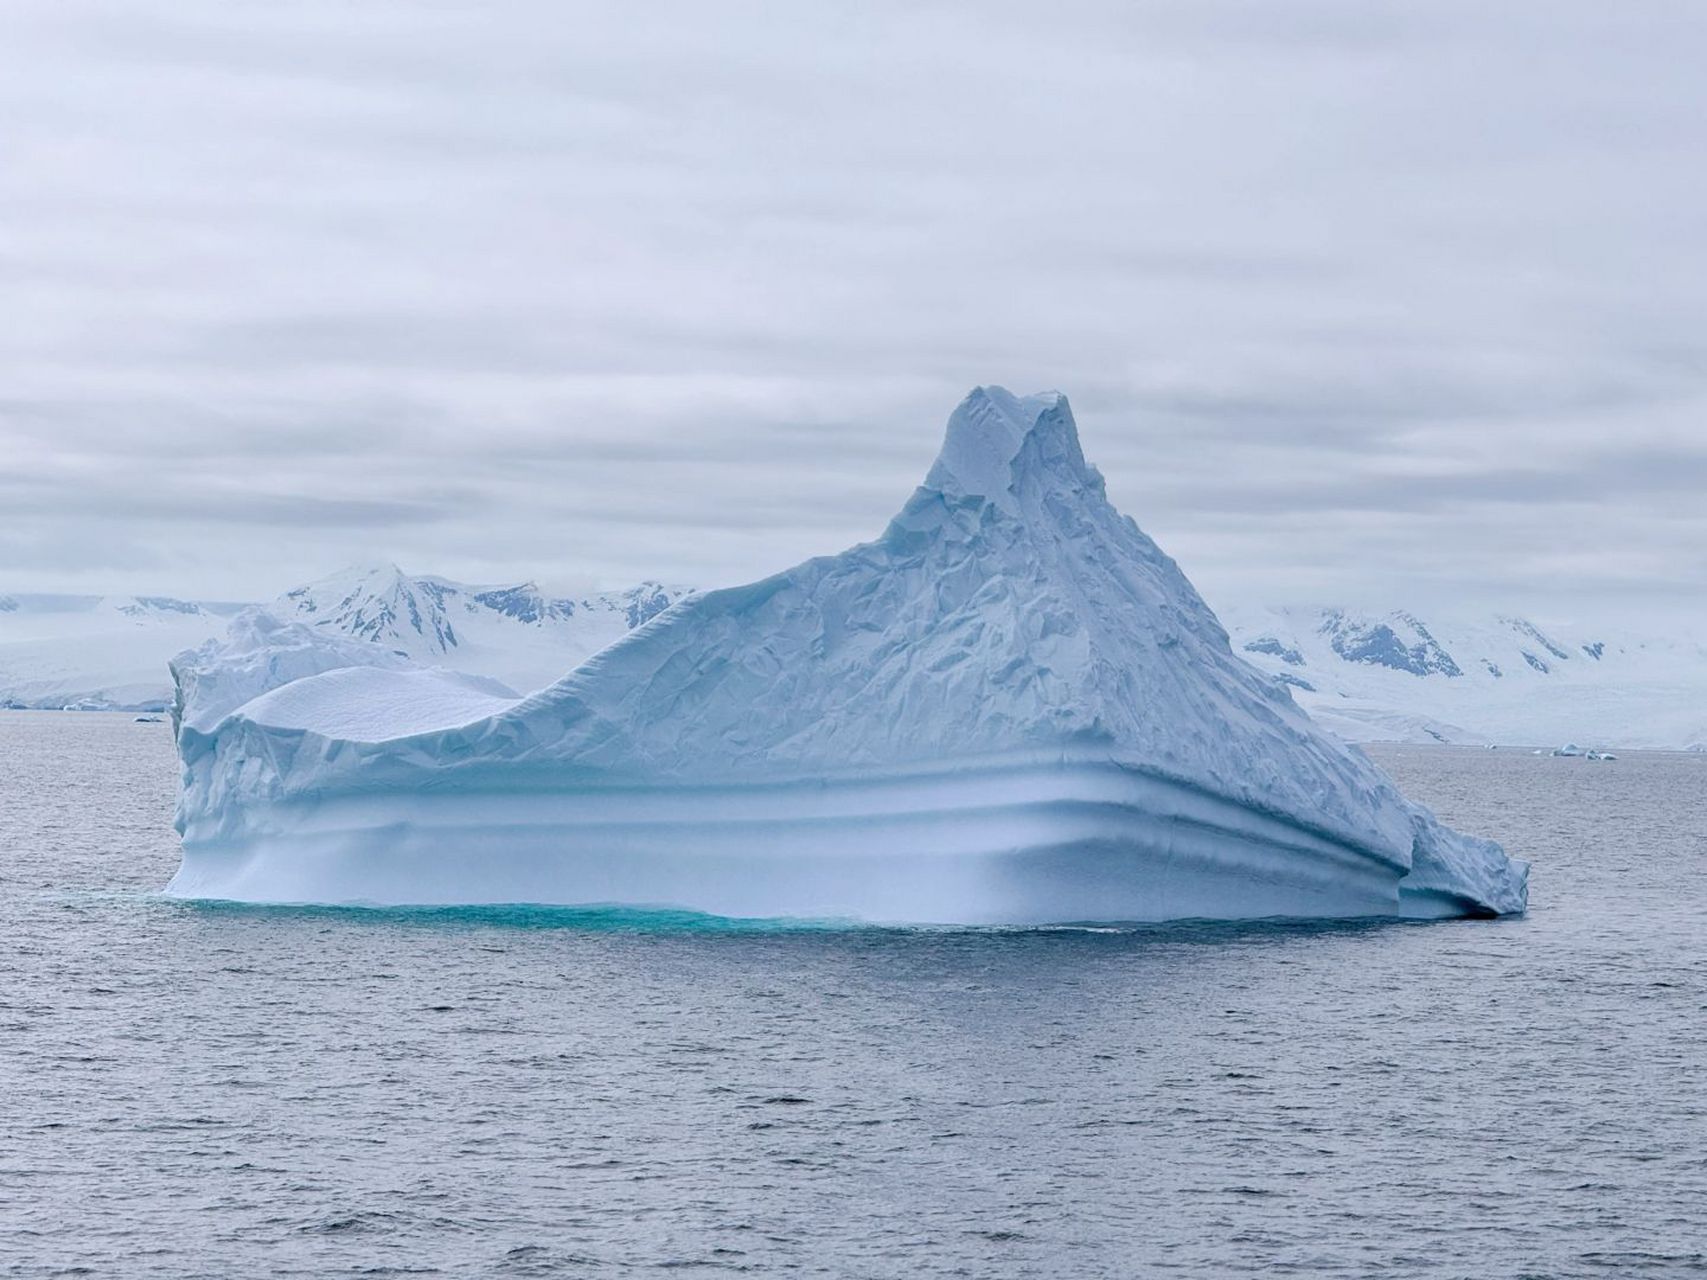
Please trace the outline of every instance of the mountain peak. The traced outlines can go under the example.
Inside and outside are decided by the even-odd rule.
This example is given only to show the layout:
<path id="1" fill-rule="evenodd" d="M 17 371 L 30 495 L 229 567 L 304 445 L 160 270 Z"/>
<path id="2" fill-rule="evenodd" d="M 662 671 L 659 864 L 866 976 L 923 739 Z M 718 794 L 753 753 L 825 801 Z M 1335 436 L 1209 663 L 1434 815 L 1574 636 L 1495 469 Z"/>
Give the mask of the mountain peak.
<path id="1" fill-rule="evenodd" d="M 354 593 L 377 594 L 398 590 L 411 580 L 395 563 L 383 561 L 349 563 L 336 571 L 292 589 L 287 594 L 291 598 L 315 595 L 347 597 Z"/>
<path id="2" fill-rule="evenodd" d="M 388 562 L 373 562 L 365 565 L 353 566 L 336 576 L 348 580 L 361 581 L 373 584 L 379 588 L 395 587 L 409 582 L 410 578 L 396 563 Z"/>

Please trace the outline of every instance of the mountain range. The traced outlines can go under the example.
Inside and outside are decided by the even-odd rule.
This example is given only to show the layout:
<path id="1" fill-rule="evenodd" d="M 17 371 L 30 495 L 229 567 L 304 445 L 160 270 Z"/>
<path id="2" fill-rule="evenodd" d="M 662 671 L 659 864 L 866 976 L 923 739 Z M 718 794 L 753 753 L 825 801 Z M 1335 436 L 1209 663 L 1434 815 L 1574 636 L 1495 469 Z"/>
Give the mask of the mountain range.
<path id="1" fill-rule="evenodd" d="M 352 569 L 286 592 L 269 609 L 287 621 L 301 622 L 378 643 L 425 666 L 439 665 L 496 679 L 523 694 L 555 682 L 577 664 L 690 593 L 687 588 L 646 581 L 628 589 L 570 597 L 547 596 L 535 583 L 475 587 L 432 576 L 409 576 L 392 565 Z"/>
<path id="2" fill-rule="evenodd" d="M 686 590 L 649 581 L 625 590 L 551 597 L 533 583 L 475 586 L 431 576 L 410 576 L 391 565 L 354 568 L 288 591 L 264 608 L 274 616 L 375 643 L 424 665 L 438 665 L 490 677 L 522 693 L 553 683 L 575 665 L 687 594 Z M 0 595 L 0 707 L 160 711 L 172 703 L 168 659 L 218 636 L 247 605 L 147 597 Z"/>
<path id="3" fill-rule="evenodd" d="M 165 663 L 173 654 L 223 632 L 229 621 L 245 606 L 237 603 L 197 602 L 157 596 L 111 597 L 57 594 L 0 595 L 0 707 L 21 708 L 159 710 L 171 701 L 171 681 Z"/>
<path id="4" fill-rule="evenodd" d="M 1544 745 L 1578 742 L 1633 748 L 1690 748 L 1707 743 L 1707 640 L 1697 636 L 1643 634 L 1616 628 L 1543 627 L 1516 615 L 1352 611 L 1333 607 L 1234 607 L 1220 613 L 1240 656 L 1292 689 L 1295 700 L 1329 728 L 1352 740 Z"/>
<path id="5" fill-rule="evenodd" d="M 1541 626 L 1518 615 L 1354 610 L 1340 606 L 1229 606 L 1217 611 L 1240 657 L 1281 683 L 1313 717 L 1348 740 L 1543 745 L 1572 741 L 1608 747 L 1697 748 L 1707 745 L 1707 638 L 1604 628 Z M 624 590 L 551 596 L 532 583 L 478 586 L 381 565 L 353 568 L 286 592 L 265 608 L 278 617 L 379 644 L 412 660 L 493 678 L 521 693 L 553 683 L 580 662 L 690 593 L 688 589 L 649 581 Z M 0 595 L 0 707 L 159 710 L 171 703 L 167 659 L 220 634 L 244 605 L 147 596 Z"/>

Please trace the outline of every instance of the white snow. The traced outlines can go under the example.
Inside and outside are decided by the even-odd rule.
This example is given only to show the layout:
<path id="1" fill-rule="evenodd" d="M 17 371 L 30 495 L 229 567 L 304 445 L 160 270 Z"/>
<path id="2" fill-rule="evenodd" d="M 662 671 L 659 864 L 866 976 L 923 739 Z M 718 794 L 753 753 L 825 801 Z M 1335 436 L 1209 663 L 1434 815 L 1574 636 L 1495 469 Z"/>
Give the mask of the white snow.
<path id="1" fill-rule="evenodd" d="M 646 582 L 625 590 L 569 596 L 549 596 L 532 582 L 495 586 L 467 585 L 432 576 L 411 577 L 393 565 L 355 567 L 285 593 L 270 609 L 281 617 L 329 632 L 365 639 L 427 665 L 438 665 L 496 679 L 510 687 L 529 692 L 554 682 L 574 666 L 689 593 L 687 588 Z"/>
<path id="2" fill-rule="evenodd" d="M 1624 747 L 1678 749 L 1707 733 L 1707 645 L 1698 633 L 1652 634 L 1626 627 L 1538 624 L 1522 617 L 1461 612 L 1362 611 L 1339 607 L 1233 607 L 1221 611 L 1240 656 L 1290 685 L 1295 699 L 1325 725 L 1353 741 L 1438 741 L 1532 746 L 1574 738 Z"/>
<path id="3" fill-rule="evenodd" d="M 1321 724 L 1347 740 L 1536 746 L 1573 737 L 1614 747 L 1684 749 L 1707 738 L 1707 642 L 1685 628 L 1674 633 L 1610 626 L 1536 624 L 1517 616 L 1293 606 L 1262 608 L 1236 604 L 1221 609 L 1238 656 L 1288 684 L 1295 700 Z M 689 591 L 647 582 L 626 590 L 551 596 L 532 583 L 481 587 L 377 565 L 351 568 L 285 593 L 265 608 L 278 618 L 367 641 L 420 663 L 491 677 L 521 692 L 541 689 Z M 173 654 L 218 636 L 241 605 L 139 597 L 45 596 L 0 596 L 0 708 L 164 709 L 174 696 L 166 664 Z M 949 459 L 944 467 L 974 467 L 979 459 Z"/>
<path id="4" fill-rule="evenodd" d="M 243 714 L 251 723 L 273 729 L 299 729 L 356 742 L 378 742 L 454 726 L 500 713 L 516 704 L 516 695 L 496 681 L 446 670 L 398 670 L 364 666 L 335 669 L 290 682 L 255 698 L 244 706 Z"/>
<path id="5" fill-rule="evenodd" d="M 286 622 L 264 609 L 249 609 L 235 618 L 225 639 L 179 655 L 171 664 L 179 695 L 172 709 L 181 729 L 212 731 L 238 707 L 249 722 L 272 729 L 306 729 L 354 741 L 379 741 L 467 722 L 513 706 L 519 696 L 496 680 L 446 669 L 414 667 L 400 654 L 360 639 Z"/>
<path id="6" fill-rule="evenodd" d="M 41 709 L 160 710 L 169 704 L 173 691 L 166 663 L 174 653 L 220 634 L 240 606 L 179 601 L 156 597 L 105 597 L 66 595 L 19 595 L 0 598 L 0 705 Z"/>
<path id="7" fill-rule="evenodd" d="M 1491 746 L 1484 736 L 1429 716 L 1355 704 L 1349 702 L 1307 701 L 1294 692 L 1294 697 L 1307 707 L 1314 722 L 1349 742 L 1360 743 L 1389 742 Z"/>
<path id="8" fill-rule="evenodd" d="M 170 889 L 183 895 L 302 901 L 641 903 L 743 915 L 828 916 L 947 923 L 1032 923 L 1181 917 L 1435 915 L 1522 910 L 1526 870 L 1493 845 L 1452 833 L 1410 802 L 1362 754 L 1311 723 L 1282 686 L 1235 657 L 1219 624 L 1171 560 L 1106 501 L 1101 476 L 1084 461 L 1067 401 L 1056 394 L 1020 399 L 991 387 L 973 392 L 954 414 L 937 464 L 880 539 L 753 584 L 686 598 L 592 657 L 559 682 L 517 702 L 431 677 L 432 709 L 404 717 L 406 671 L 337 673 L 338 653 L 313 654 L 318 629 L 296 625 L 277 637 L 293 660 L 276 664 L 255 628 L 181 661 L 184 864 Z M 401 596 L 382 628 L 411 612 Z"/>
<path id="9" fill-rule="evenodd" d="M 327 671 L 368 666 L 398 670 L 409 664 L 402 655 L 360 640 L 289 623 L 262 608 L 251 608 L 240 613 L 230 626 L 224 640 L 210 640 L 198 649 L 180 653 L 169 665 L 177 693 L 171 707 L 181 735 L 184 729 L 212 732 L 227 715 L 273 690 Z"/>
<path id="10" fill-rule="evenodd" d="M 646 582 L 626 590 L 550 597 L 532 583 L 477 587 L 434 577 L 410 577 L 393 565 L 350 569 L 285 593 L 264 610 L 280 622 L 298 621 L 327 636 L 351 638 L 420 663 L 487 677 L 524 691 L 542 687 L 687 593 L 687 589 Z M 174 696 L 168 662 L 175 654 L 218 637 L 244 605 L 185 601 L 164 597 L 0 596 L 0 707 L 151 710 L 167 708 Z"/>

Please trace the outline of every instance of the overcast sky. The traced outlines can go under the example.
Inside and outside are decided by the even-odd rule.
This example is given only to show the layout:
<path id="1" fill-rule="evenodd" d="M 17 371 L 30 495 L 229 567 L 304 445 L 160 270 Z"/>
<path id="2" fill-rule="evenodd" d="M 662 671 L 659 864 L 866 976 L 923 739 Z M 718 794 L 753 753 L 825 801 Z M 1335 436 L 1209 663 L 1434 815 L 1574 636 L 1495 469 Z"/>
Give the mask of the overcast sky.
<path id="1" fill-rule="evenodd" d="M 977 382 L 1067 391 L 1112 495 L 1215 600 L 1486 601 L 1562 618 L 1626 607 L 1702 609 L 1707 540 L 1707 7 L 1696 0 L 1220 0 L 860 5 L 431 0 L 10 0 L 0 43 L 0 590 L 118 590 L 254 598 L 358 560 L 476 580 L 735 582 L 876 534 L 924 472 L 954 403 Z"/>

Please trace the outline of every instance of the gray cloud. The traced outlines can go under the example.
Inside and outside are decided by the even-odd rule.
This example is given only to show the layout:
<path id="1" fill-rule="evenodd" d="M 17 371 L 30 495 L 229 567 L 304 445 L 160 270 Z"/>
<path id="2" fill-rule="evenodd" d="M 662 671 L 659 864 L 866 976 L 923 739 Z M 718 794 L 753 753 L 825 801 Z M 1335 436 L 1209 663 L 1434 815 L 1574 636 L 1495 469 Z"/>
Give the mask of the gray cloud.
<path id="1" fill-rule="evenodd" d="M 1707 478 L 1706 205 L 1698 67 L 1707 51 L 1707 12 L 1662 0 L 1625 4 L 1208 0 L 851 6 L 547 4 L 538 0 L 231 5 L 212 0 L 26 0 L 12 8 L 0 68 L 0 586 L 256 594 L 370 556 L 464 576 L 735 581 L 876 533 L 929 464 L 944 415 L 974 382 L 1066 389 L 1113 493 L 1214 595 L 1472 595 L 1622 607 L 1631 597 L 1696 601 L 1707 580 L 1695 500 Z"/>

